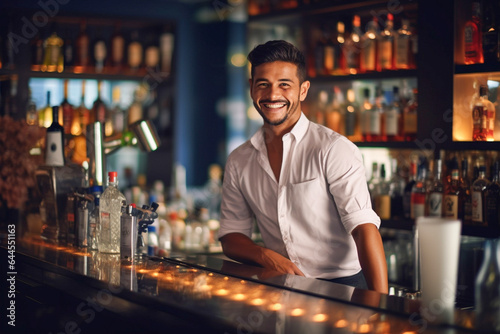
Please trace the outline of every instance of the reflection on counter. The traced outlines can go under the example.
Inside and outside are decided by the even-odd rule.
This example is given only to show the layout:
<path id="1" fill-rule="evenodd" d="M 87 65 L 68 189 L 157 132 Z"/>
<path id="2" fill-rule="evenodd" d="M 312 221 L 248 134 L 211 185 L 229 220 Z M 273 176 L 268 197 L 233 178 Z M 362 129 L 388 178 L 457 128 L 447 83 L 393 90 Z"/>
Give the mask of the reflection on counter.
<path id="1" fill-rule="evenodd" d="M 232 261 L 223 261 L 206 256 L 188 256 L 181 259 L 146 257 L 134 264 L 126 261 L 120 262 L 119 255 L 103 254 L 48 244 L 39 239 L 18 241 L 19 258 L 32 264 L 41 259 L 40 266 L 55 265 L 58 272 L 65 270 L 98 280 L 87 283 L 99 285 L 99 281 L 107 283 L 122 299 L 131 294 L 153 298 L 156 305 L 163 305 L 162 309 L 176 308 L 184 312 L 196 314 L 223 322 L 239 330 L 273 333 L 279 330 L 285 333 L 327 333 L 331 332 L 378 333 L 416 333 L 426 325 L 418 314 L 419 300 L 411 300 L 308 278 L 269 272 L 262 268 L 246 266 Z M 467 328 L 472 326 L 472 314 L 457 310 L 459 316 L 468 320 Z M 440 328 L 436 326 L 435 331 L 440 333 Z M 23 256 L 30 257 L 29 262 Z"/>

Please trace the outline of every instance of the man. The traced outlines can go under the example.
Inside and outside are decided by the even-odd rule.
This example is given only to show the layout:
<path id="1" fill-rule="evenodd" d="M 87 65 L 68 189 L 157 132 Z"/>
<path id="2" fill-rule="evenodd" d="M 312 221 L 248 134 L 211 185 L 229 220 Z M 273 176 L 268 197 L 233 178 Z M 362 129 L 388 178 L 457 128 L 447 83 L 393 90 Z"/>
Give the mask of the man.
<path id="1" fill-rule="evenodd" d="M 308 121 L 301 109 L 301 102 L 305 100 L 311 83 L 306 78 L 305 60 L 303 54 L 290 43 L 283 41 L 270 41 L 255 48 L 248 56 L 251 65 L 250 92 L 255 107 L 264 120 L 264 125 L 253 137 L 231 153 L 226 163 L 221 209 L 221 226 L 219 234 L 224 253 L 229 257 L 238 261 L 255 264 L 284 273 L 331 280 L 336 282 L 374 290 L 384 293 L 388 292 L 387 271 L 382 241 L 378 229 L 381 221 L 372 209 L 360 152 L 355 145 L 339 134 L 327 128 Z M 258 246 L 250 239 L 255 219 L 259 227 L 265 247 Z"/>

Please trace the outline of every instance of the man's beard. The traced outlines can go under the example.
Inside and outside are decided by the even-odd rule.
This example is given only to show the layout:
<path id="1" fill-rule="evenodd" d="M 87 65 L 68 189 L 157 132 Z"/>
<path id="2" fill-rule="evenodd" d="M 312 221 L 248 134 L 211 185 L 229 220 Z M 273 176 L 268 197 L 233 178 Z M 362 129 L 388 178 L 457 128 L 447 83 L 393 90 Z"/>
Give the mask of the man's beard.
<path id="1" fill-rule="evenodd" d="M 268 125 L 276 126 L 280 125 L 285 122 L 288 118 L 292 111 L 291 109 L 288 109 L 286 113 L 282 119 L 276 121 L 272 121 L 267 118 L 259 106 L 259 105 L 254 102 L 253 101 L 254 106 L 263 119 L 265 123 L 270 124 Z M 282 102 L 284 101 L 263 101 L 260 103 L 277 103 Z M 287 107 L 289 106 L 289 102 L 285 102 Z"/>

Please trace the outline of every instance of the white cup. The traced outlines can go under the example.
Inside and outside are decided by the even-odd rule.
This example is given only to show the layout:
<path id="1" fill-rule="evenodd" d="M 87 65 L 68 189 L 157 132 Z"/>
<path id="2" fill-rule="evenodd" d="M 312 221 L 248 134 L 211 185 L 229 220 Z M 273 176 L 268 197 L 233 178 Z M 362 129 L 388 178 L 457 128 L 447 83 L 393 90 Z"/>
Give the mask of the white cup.
<path id="1" fill-rule="evenodd" d="M 454 307 L 456 294 L 460 243 L 461 229 L 461 221 L 447 219 L 436 217 L 418 217 L 416 223 L 419 243 L 420 259 L 421 306 L 420 312 L 423 318 L 432 323 L 451 323 L 454 319 Z"/>

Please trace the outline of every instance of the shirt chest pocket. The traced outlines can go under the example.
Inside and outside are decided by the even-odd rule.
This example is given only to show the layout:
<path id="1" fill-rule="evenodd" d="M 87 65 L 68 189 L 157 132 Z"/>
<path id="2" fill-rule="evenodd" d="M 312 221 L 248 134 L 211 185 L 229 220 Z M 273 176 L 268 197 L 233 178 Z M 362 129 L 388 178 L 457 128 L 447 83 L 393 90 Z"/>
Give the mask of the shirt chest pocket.
<path id="1" fill-rule="evenodd" d="M 325 195 L 326 188 L 319 178 L 315 178 L 298 183 L 288 185 L 287 194 L 287 205 L 289 209 L 293 214 L 295 218 L 307 218 L 307 217 L 300 217 L 308 214 L 309 219 L 311 218 L 309 215 L 313 213 L 321 200 Z"/>

